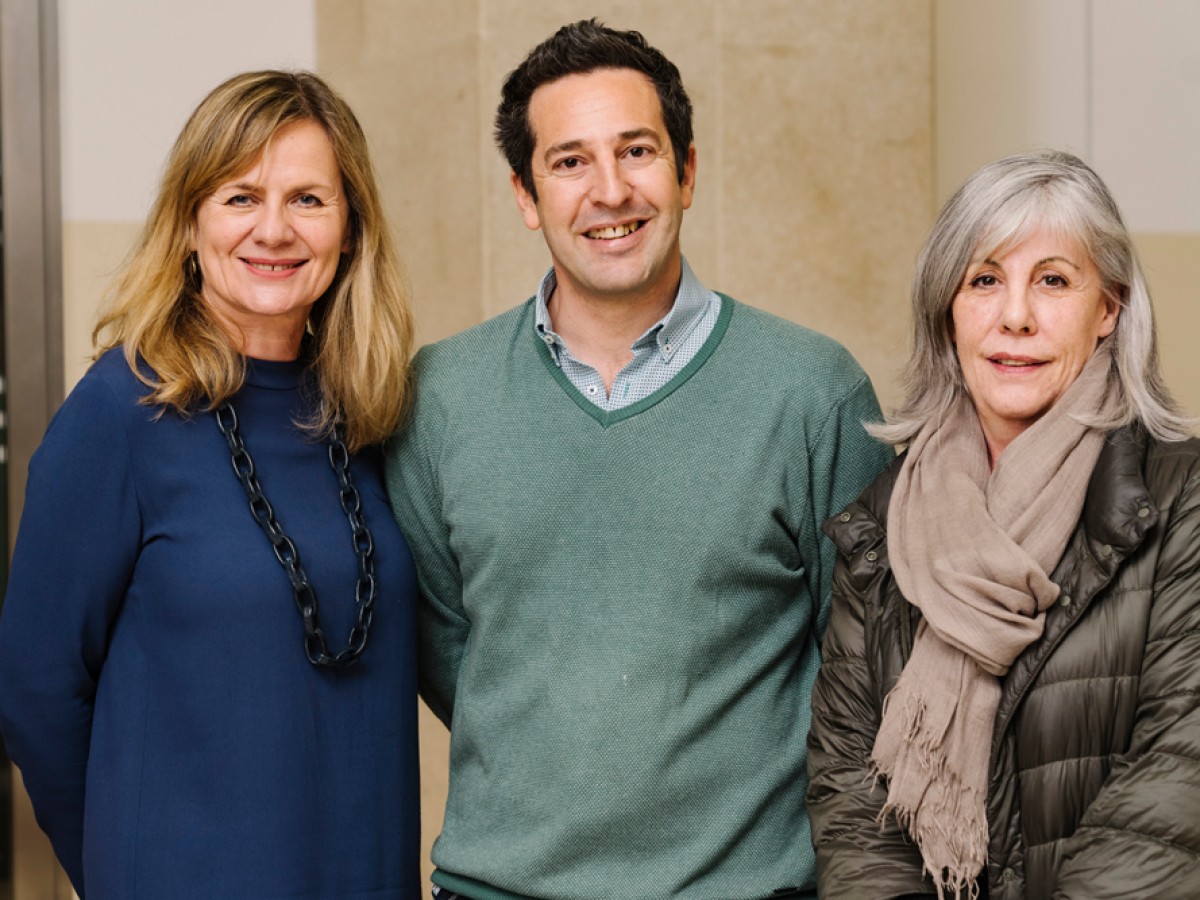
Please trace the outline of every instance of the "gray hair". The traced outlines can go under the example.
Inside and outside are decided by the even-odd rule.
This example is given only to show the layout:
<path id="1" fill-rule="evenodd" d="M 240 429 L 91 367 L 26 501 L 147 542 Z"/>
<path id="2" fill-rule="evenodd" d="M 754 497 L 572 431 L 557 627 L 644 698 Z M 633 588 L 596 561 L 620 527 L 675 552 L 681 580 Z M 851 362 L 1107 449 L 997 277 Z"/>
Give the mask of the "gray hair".
<path id="1" fill-rule="evenodd" d="M 1107 339 L 1114 346 L 1110 378 L 1119 399 L 1112 416 L 1091 423 L 1106 430 L 1138 422 L 1157 440 L 1176 441 L 1187 438 L 1193 422 L 1181 413 L 1161 377 L 1151 301 L 1134 245 L 1114 199 L 1097 174 L 1077 157 L 1063 152 L 1043 151 L 1007 157 L 984 166 L 969 178 L 943 207 L 918 257 L 911 295 L 913 346 L 903 377 L 905 399 L 886 424 L 867 426 L 872 435 L 893 444 L 909 443 L 926 423 L 941 421 L 966 388 L 956 355 L 951 326 L 951 307 L 973 257 L 1003 255 L 1042 228 L 1075 241 L 1099 270 L 1105 296 L 1121 308 L 1114 334 Z"/>

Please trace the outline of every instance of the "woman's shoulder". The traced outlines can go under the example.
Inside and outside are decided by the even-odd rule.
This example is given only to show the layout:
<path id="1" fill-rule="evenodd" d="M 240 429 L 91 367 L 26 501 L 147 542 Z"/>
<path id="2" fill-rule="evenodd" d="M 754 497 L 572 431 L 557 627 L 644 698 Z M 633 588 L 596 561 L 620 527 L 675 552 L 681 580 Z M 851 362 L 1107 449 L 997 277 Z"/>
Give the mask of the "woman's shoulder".
<path id="1" fill-rule="evenodd" d="M 1194 463 L 1200 459 L 1200 438 L 1192 436 L 1183 440 L 1175 441 L 1166 441 L 1153 438 L 1147 438 L 1147 460 L 1156 462 L 1173 460 L 1177 462 L 1190 460 Z"/>
<path id="2" fill-rule="evenodd" d="M 133 424 L 155 418 L 147 413 L 150 408 L 143 402 L 150 390 L 149 386 L 133 371 L 121 347 L 116 347 L 101 354 L 72 388 L 52 420 L 47 436 L 61 432 L 78 436 L 82 434 L 107 434 L 112 428 L 126 429 Z M 153 372 L 138 358 L 137 363 L 143 367 L 142 374 L 153 379 Z"/>
<path id="3" fill-rule="evenodd" d="M 136 356 L 132 365 L 126 355 L 124 347 L 117 346 L 103 352 L 92 364 L 75 388 L 94 389 L 104 386 L 119 399 L 140 398 L 149 392 L 150 388 L 143 379 L 151 379 L 155 377 L 153 371 L 140 356 Z M 136 373 L 133 366 L 137 366 Z"/>
<path id="4" fill-rule="evenodd" d="M 1172 501 L 1177 497 L 1189 498 L 1192 504 L 1200 503 L 1200 438 L 1191 437 L 1182 441 L 1163 441 L 1151 438 L 1147 439 L 1144 473 L 1147 488 L 1157 502 Z"/>

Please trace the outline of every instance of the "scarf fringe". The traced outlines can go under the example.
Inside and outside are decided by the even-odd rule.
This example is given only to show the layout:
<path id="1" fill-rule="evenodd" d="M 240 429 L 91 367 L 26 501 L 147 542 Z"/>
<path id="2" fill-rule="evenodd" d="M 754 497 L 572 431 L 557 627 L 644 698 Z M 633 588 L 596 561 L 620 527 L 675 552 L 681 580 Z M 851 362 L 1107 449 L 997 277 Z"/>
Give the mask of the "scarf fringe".
<path id="1" fill-rule="evenodd" d="M 906 692 L 902 697 L 897 738 L 910 752 L 887 759 L 876 753 L 872 760 L 872 776 L 886 778 L 894 786 L 897 767 L 906 767 L 905 780 L 911 782 L 915 779 L 915 792 L 901 799 L 890 793 L 875 820 L 882 828 L 890 815 L 916 843 L 923 857 L 923 871 L 931 877 L 941 900 L 963 896 L 975 900 L 979 895 L 978 875 L 983 871 L 987 859 L 988 829 L 985 813 L 985 797 L 980 791 L 966 784 L 951 765 L 942 742 L 943 734 L 931 729 L 924 698 Z M 886 700 L 893 700 L 895 691 Z"/>

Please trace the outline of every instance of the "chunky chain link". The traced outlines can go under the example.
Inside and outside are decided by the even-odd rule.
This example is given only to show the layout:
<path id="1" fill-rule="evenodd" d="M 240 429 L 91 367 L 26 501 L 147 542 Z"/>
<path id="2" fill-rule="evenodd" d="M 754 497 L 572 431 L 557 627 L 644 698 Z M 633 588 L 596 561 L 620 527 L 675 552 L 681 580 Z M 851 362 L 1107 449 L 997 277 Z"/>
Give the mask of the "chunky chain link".
<path id="1" fill-rule="evenodd" d="M 343 668 L 355 663 L 364 652 L 373 618 L 376 590 L 373 561 L 373 539 L 362 515 L 361 498 L 351 479 L 349 453 L 336 427 L 329 439 L 329 460 L 338 480 L 340 501 L 351 528 L 354 551 L 359 562 L 355 594 L 356 621 L 350 632 L 347 646 L 336 654 L 331 654 L 318 620 L 318 603 L 315 591 L 302 566 L 299 550 L 279 525 L 272 506 L 257 480 L 255 465 L 241 437 L 236 412 L 227 401 L 216 408 L 215 413 L 218 426 L 229 446 L 233 468 L 247 495 L 251 513 L 272 545 L 274 554 L 289 578 L 305 632 L 304 647 L 308 659 L 314 665 Z"/>

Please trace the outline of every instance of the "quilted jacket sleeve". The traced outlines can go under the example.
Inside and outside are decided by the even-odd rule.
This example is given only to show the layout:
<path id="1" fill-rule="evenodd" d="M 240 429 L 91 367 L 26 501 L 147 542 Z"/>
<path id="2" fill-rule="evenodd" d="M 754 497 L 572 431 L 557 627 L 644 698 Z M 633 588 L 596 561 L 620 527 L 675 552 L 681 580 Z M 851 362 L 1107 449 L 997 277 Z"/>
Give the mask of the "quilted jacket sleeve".
<path id="1" fill-rule="evenodd" d="M 1153 582 L 1152 610 L 1138 689 L 1138 709 L 1130 752 L 1115 766 L 1066 847 L 1055 896 L 1061 900 L 1151 897 L 1161 900 L 1192 900 L 1200 896 L 1200 463 L 1195 442 L 1164 446 L 1159 466 L 1171 472 L 1169 482 L 1182 486 L 1176 497 L 1158 501 L 1164 535 Z"/>
<path id="2" fill-rule="evenodd" d="M 831 590 L 832 610 L 824 641 L 823 661 L 813 696 L 813 721 L 809 742 L 810 785 L 808 803 L 817 855 L 819 895 L 824 898 L 859 898 L 877 900 L 936 895 L 932 882 L 922 876 L 923 862 L 915 845 L 904 835 L 893 817 L 881 824 L 878 818 L 887 792 L 873 777 L 869 758 L 880 720 L 882 691 L 866 650 L 877 617 L 873 608 L 879 580 L 888 576 L 881 530 L 864 504 L 856 503 L 825 525 L 839 549 Z"/>

